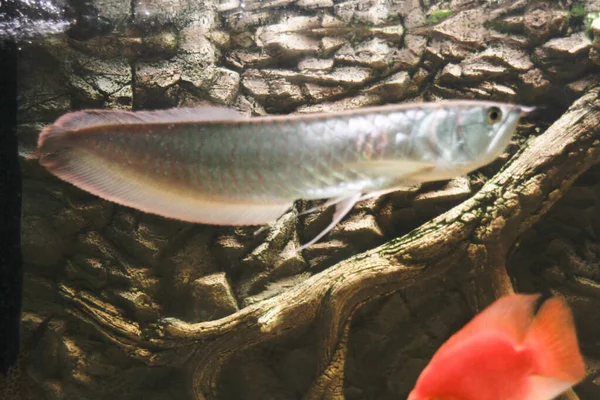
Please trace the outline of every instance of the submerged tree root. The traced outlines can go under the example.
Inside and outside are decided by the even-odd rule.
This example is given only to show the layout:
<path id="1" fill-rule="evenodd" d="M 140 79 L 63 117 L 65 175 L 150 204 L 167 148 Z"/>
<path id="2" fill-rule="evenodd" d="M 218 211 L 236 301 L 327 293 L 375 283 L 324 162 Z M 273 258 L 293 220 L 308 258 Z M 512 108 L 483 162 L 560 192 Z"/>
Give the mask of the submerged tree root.
<path id="1" fill-rule="evenodd" d="M 176 354 L 188 353 L 186 366 L 190 374 L 190 389 L 195 399 L 218 399 L 218 378 L 223 368 L 235 353 L 313 324 L 319 331 L 318 372 L 304 399 L 343 399 L 342 389 L 349 327 L 354 313 L 362 304 L 458 269 L 473 271 L 478 277 L 478 302 L 485 306 L 496 298 L 513 291 L 506 269 L 506 259 L 521 234 L 540 219 L 583 172 L 600 160 L 600 102 L 598 90 L 592 90 L 579 99 L 542 135 L 526 143 L 518 154 L 472 198 L 407 235 L 341 262 L 310 278 L 282 294 L 250 306 L 219 320 L 192 324 L 174 319 L 163 320 L 158 326 L 133 339 L 129 332 L 105 331 L 102 322 L 95 326 L 115 342 L 131 352 L 132 342 L 143 349 L 135 352 L 135 356 L 152 365 L 171 364 Z M 97 319 L 98 312 L 85 302 L 78 302 L 77 310 L 89 320 Z"/>

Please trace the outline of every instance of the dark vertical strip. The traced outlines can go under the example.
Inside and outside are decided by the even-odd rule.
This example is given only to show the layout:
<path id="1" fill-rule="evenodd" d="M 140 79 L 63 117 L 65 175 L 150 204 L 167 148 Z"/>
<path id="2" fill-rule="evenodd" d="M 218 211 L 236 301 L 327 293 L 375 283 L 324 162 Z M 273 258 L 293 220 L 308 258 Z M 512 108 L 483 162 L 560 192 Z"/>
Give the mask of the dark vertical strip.
<path id="1" fill-rule="evenodd" d="M 132 97 L 131 102 L 132 110 L 136 110 L 140 108 L 140 103 L 137 94 L 137 59 L 134 59 L 130 61 L 131 78 L 131 83 Z"/>
<path id="2" fill-rule="evenodd" d="M 133 110 L 139 109 L 139 103 L 136 92 L 137 88 L 137 77 L 136 73 L 137 69 L 137 59 L 133 59 L 130 61 L 131 81 L 131 88 L 132 94 L 131 105 Z M 129 20 L 130 24 L 135 24 L 136 18 L 136 0 L 130 0 L 130 15 Z"/>
<path id="3" fill-rule="evenodd" d="M 17 99 L 17 44 L 8 40 L 0 41 L 0 372 L 4 374 L 16 361 L 19 351 L 19 328 L 21 309 L 22 283 L 23 275 L 20 242 L 21 194 L 21 176 L 18 155 L 18 147 L 16 131 Z"/>
<path id="4" fill-rule="evenodd" d="M 136 0 L 130 0 L 130 15 L 129 22 L 131 23 L 135 23 L 136 21 Z"/>

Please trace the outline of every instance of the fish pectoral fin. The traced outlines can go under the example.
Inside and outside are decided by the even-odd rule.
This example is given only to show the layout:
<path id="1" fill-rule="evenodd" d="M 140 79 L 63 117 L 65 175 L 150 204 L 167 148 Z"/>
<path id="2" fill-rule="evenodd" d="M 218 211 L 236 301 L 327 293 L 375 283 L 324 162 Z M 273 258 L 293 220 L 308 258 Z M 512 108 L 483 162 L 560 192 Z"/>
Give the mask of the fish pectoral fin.
<path id="1" fill-rule="evenodd" d="M 377 177 L 381 177 L 400 178 L 404 176 L 408 177 L 412 175 L 429 171 L 435 168 L 435 164 L 425 162 L 401 160 L 381 160 L 379 161 L 365 161 L 354 163 L 346 164 L 345 167 L 366 174 Z"/>
<path id="2" fill-rule="evenodd" d="M 331 223 L 313 239 L 299 248 L 298 251 L 301 251 L 305 249 L 315 243 L 333 229 L 348 213 L 352 209 L 355 204 L 361 197 L 361 193 L 354 193 L 354 194 L 347 196 L 343 198 L 339 199 L 335 205 L 336 206 L 333 218 Z"/>

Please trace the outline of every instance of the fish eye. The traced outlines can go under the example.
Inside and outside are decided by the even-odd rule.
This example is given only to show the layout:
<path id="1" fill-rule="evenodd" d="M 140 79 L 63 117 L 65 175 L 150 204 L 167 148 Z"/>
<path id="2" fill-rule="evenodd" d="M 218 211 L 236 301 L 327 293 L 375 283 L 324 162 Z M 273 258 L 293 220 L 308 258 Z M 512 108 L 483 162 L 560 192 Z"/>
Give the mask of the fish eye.
<path id="1" fill-rule="evenodd" d="M 500 121 L 502 117 L 502 112 L 499 108 L 494 106 L 495 107 L 491 107 L 487 110 L 486 119 L 488 124 L 492 125 Z"/>

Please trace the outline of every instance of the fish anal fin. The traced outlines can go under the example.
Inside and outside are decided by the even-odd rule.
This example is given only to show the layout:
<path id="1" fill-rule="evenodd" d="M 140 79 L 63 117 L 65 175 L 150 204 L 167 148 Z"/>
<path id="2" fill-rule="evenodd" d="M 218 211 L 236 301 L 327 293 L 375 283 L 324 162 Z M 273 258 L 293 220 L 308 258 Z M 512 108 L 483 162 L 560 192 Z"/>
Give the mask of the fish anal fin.
<path id="1" fill-rule="evenodd" d="M 567 304 L 559 298 L 550 298 L 542 305 L 531 326 L 525 341 L 525 346 L 533 352 L 537 367 L 536 374 L 575 384 L 585 378 L 585 365 L 579 349 L 574 323 L 571 311 Z"/>
<path id="2" fill-rule="evenodd" d="M 56 176 L 90 193 L 110 201 L 146 212 L 183 221 L 219 225 L 259 225 L 272 222 L 282 215 L 292 204 L 284 202 L 269 204 L 258 202 L 237 203 L 223 199 L 212 198 L 183 185 L 141 174 L 134 169 L 124 168 L 120 165 L 115 165 L 85 150 L 72 148 L 65 148 L 55 153 L 42 157 L 40 163 Z"/>

